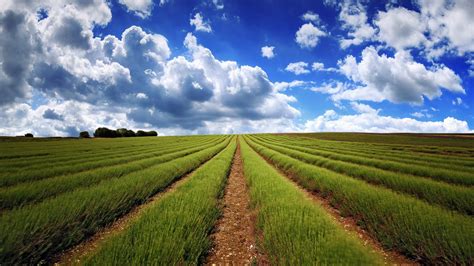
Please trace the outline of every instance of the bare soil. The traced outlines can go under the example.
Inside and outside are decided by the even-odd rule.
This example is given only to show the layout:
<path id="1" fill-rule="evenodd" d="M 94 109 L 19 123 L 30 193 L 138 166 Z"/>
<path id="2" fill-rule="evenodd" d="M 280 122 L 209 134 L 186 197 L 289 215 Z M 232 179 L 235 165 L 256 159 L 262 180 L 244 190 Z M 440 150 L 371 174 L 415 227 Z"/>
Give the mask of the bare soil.
<path id="1" fill-rule="evenodd" d="M 267 260 L 264 255 L 256 246 L 255 215 L 249 208 L 250 199 L 243 171 L 240 149 L 240 145 L 238 145 L 233 160 L 230 172 L 222 201 L 223 208 L 221 217 L 218 221 L 211 237 L 214 244 L 206 260 L 206 265 L 233 265 L 268 264 Z"/>

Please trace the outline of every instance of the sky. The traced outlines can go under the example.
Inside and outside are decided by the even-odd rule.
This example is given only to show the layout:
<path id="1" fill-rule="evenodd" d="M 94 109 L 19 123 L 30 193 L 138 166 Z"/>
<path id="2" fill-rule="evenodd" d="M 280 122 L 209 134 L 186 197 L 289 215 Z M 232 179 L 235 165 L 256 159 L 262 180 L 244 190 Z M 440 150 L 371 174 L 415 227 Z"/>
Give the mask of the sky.
<path id="1" fill-rule="evenodd" d="M 98 127 L 156 130 L 162 135 L 251 133 L 259 132 L 474 132 L 474 26 L 474 0 L 456 0 L 368 1 L 362 0 L 326 1 L 271 0 L 253 1 L 208 0 L 204 1 L 168 0 L 0 0 L 0 135 L 21 135 L 30 132 L 37 136 L 78 136 L 80 131 L 88 130 L 92 133 Z"/>

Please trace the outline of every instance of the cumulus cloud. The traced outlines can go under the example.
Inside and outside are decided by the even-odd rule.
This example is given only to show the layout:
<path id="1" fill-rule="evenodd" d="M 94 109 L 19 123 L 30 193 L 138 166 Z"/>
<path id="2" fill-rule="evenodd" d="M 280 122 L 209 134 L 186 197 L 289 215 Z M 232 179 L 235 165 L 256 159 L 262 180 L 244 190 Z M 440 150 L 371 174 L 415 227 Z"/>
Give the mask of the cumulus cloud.
<path id="1" fill-rule="evenodd" d="M 286 71 L 291 72 L 297 75 L 310 73 L 310 71 L 311 70 L 307 69 L 308 65 L 308 63 L 300 61 L 301 62 L 295 62 L 288 64 L 286 68 L 285 69 Z"/>
<path id="2" fill-rule="evenodd" d="M 319 41 L 319 38 L 327 35 L 326 33 L 314 25 L 312 24 L 314 23 L 308 22 L 310 23 L 303 24 L 296 33 L 295 41 L 296 41 L 301 48 L 305 48 L 310 49 L 316 47 Z"/>
<path id="3" fill-rule="evenodd" d="M 195 30 L 198 31 L 207 32 L 211 32 L 212 30 L 210 23 L 206 21 L 204 21 L 203 16 L 199 12 L 194 15 L 194 18 L 191 18 L 190 21 L 190 25 L 195 27 Z"/>
<path id="4" fill-rule="evenodd" d="M 326 111 L 323 115 L 319 116 L 312 120 L 308 120 L 304 125 L 303 130 L 307 132 L 317 132 L 321 131 L 330 132 L 378 132 L 382 133 L 397 132 L 412 132 L 435 133 L 466 133 L 473 132 L 469 127 L 467 122 L 456 119 L 452 117 L 448 117 L 441 121 L 421 121 L 410 118 L 400 118 L 389 116 L 384 116 L 379 114 L 380 110 L 376 110 L 368 105 L 353 103 L 352 107 L 358 113 L 353 115 L 340 115 L 333 110 Z"/>
<path id="5" fill-rule="evenodd" d="M 324 64 L 319 62 L 314 62 L 312 65 L 312 70 L 315 71 L 323 70 L 324 68 Z"/>
<path id="6" fill-rule="evenodd" d="M 142 18 L 146 18 L 150 15 L 153 8 L 153 0 L 119 0 L 119 3 L 125 6 L 129 12 L 131 12 L 138 16 Z"/>
<path id="7" fill-rule="evenodd" d="M 262 57 L 268 58 L 269 59 L 274 57 L 275 55 L 274 51 L 275 47 L 273 46 L 263 46 L 261 49 L 261 53 Z"/>
<path id="8" fill-rule="evenodd" d="M 409 53 L 404 51 L 397 52 L 394 57 L 390 57 L 384 54 L 380 55 L 374 47 L 368 47 L 363 50 L 361 62 L 357 62 L 355 58 L 351 55 L 339 62 L 340 71 L 348 78 L 357 84 L 362 84 L 353 89 L 348 89 L 333 95 L 333 100 L 363 100 L 378 101 L 387 100 L 396 103 L 400 103 L 404 102 L 414 104 L 421 104 L 426 96 L 430 100 L 441 96 L 443 88 L 455 93 L 466 93 L 461 85 L 461 79 L 449 68 L 443 65 L 435 65 L 428 69 L 422 64 L 415 62 Z"/>
<path id="9" fill-rule="evenodd" d="M 312 11 L 307 11 L 306 13 L 301 16 L 301 18 L 303 21 L 307 21 L 312 22 L 319 23 L 320 19 L 318 14 L 317 14 Z"/>
<path id="10" fill-rule="evenodd" d="M 377 18 L 374 22 L 379 28 L 379 32 L 378 37 L 380 41 L 385 42 L 389 45 L 399 50 L 411 47 L 417 47 L 427 41 L 423 33 L 425 28 L 425 26 L 419 13 L 414 11 L 409 10 L 402 7 L 398 8 L 393 8 L 385 12 L 379 12 Z"/>
<path id="11" fill-rule="evenodd" d="M 353 4 L 348 1 L 341 3 L 341 10 L 339 15 L 339 19 L 342 23 L 342 29 L 348 30 L 348 36 L 351 38 L 344 38 L 340 40 L 340 46 L 344 49 L 352 45 L 358 45 L 366 41 L 371 40 L 375 36 L 376 30 L 366 21 L 368 20 L 367 15 L 365 8 L 362 4 L 358 3 Z"/>
<path id="12" fill-rule="evenodd" d="M 58 120 L 63 121 L 64 120 L 64 116 L 59 114 L 53 109 L 46 109 L 44 112 L 42 117 L 47 119 Z"/>

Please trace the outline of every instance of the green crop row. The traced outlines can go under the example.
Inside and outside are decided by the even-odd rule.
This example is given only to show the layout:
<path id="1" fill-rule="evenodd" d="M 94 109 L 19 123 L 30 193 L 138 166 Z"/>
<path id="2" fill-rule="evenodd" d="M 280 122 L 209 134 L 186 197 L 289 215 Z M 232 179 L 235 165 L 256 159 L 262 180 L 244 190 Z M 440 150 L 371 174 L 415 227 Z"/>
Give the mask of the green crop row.
<path id="1" fill-rule="evenodd" d="M 109 156 L 111 157 L 105 157 L 100 160 L 97 160 L 82 164 L 68 165 L 46 168 L 39 171 L 35 169 L 28 171 L 22 171 L 18 173 L 6 176 L 0 176 L 0 187 L 10 186 L 25 182 L 37 181 L 42 179 L 84 171 L 91 170 L 108 166 L 122 164 L 131 161 L 145 158 L 158 155 L 168 151 L 168 149 L 162 151 L 152 152 L 156 149 L 151 148 L 148 154 L 144 151 L 135 152 L 129 155 L 127 154 L 122 154 L 117 157 Z M 182 146 L 186 148 L 186 145 Z"/>
<path id="2" fill-rule="evenodd" d="M 327 151 L 336 151 L 343 154 L 366 157 L 368 158 L 381 159 L 411 164 L 417 164 L 432 167 L 436 167 L 446 169 L 450 169 L 467 172 L 472 172 L 472 167 L 474 167 L 474 160 L 461 160 L 458 158 L 449 158 L 449 156 L 439 157 L 416 154 L 409 152 L 403 152 L 384 149 L 375 149 L 369 145 L 363 145 L 359 144 L 355 145 L 346 145 L 334 142 L 328 143 L 323 143 L 317 140 L 313 141 L 302 140 L 298 138 L 289 139 L 287 138 L 269 136 L 259 137 L 260 139 L 273 141 L 310 148 L 321 149 Z"/>
<path id="3" fill-rule="evenodd" d="M 91 186 L 108 179 L 116 178 L 120 178 L 134 172 L 145 169 L 154 165 L 169 161 L 184 156 L 188 155 L 213 146 L 225 140 L 215 138 L 214 143 L 202 144 L 198 146 L 191 146 L 187 148 L 179 147 L 173 149 L 160 152 L 161 153 L 148 154 L 146 158 L 117 165 L 95 169 L 91 171 L 80 172 L 72 175 L 66 175 L 44 179 L 34 182 L 22 183 L 16 186 L 4 188 L 0 188 L 0 210 L 5 209 L 18 208 L 24 205 L 38 202 L 50 197 L 59 195 L 81 187 Z"/>
<path id="4" fill-rule="evenodd" d="M 204 162 L 208 160 L 228 145 L 229 141 L 222 143 L 196 153 L 140 171 L 135 172 L 122 178 L 108 180 L 96 186 L 79 189 L 44 201 L 38 204 L 28 206 L 7 212 L 0 216 L 0 264 L 34 264 L 76 244 L 129 211 L 134 206 L 142 203 L 152 195 L 162 190 L 175 180 L 196 168 Z"/>
<path id="5" fill-rule="evenodd" d="M 0 166 L 3 170 L 1 175 L 10 174 L 20 171 L 26 171 L 43 169 L 49 167 L 56 167 L 84 163 L 98 160 L 106 158 L 125 156 L 158 149 L 162 149 L 184 145 L 182 143 L 174 142 L 163 143 L 159 141 L 150 141 L 149 143 L 137 146 L 136 144 L 125 148 L 99 149 L 94 148 L 92 142 L 89 144 L 90 150 L 79 151 L 69 150 L 65 150 L 59 153 L 36 160 L 17 160 L 13 162 L 3 164 L 0 161 Z M 205 142 L 211 141 L 216 138 L 210 138 L 202 140 Z M 192 142 L 188 142 L 188 144 L 196 144 L 202 141 L 194 141 Z M 85 147 L 89 145 L 85 143 Z"/>
<path id="6" fill-rule="evenodd" d="M 273 265 L 366 265 L 381 264 L 382 260 L 367 247 L 362 245 L 353 235 L 349 234 L 332 220 L 323 208 L 313 202 L 255 153 L 243 140 L 241 146 L 245 176 L 247 178 L 253 207 L 258 210 L 257 225 L 262 232 L 262 244 Z"/>
<path id="7" fill-rule="evenodd" d="M 474 185 L 474 173 L 468 173 L 427 167 L 414 165 L 411 165 L 393 162 L 375 159 L 362 158 L 358 156 L 345 155 L 335 152 L 331 152 L 319 150 L 297 147 L 293 145 L 288 145 L 279 143 L 278 145 L 290 148 L 334 160 L 353 163 L 370 166 L 390 171 L 424 177 L 428 177 L 433 179 L 450 183 L 470 186 Z"/>
<path id="8" fill-rule="evenodd" d="M 236 145 L 234 140 L 230 145 L 221 153 L 196 170 L 187 180 L 173 191 L 168 193 L 147 209 L 124 231 L 106 240 L 99 250 L 86 259 L 84 265 L 184 265 L 188 264 L 196 265 L 200 262 L 210 246 L 209 234 L 219 215 L 218 198 L 222 193 L 232 160 Z"/>
<path id="9" fill-rule="evenodd" d="M 323 168 L 307 164 L 281 153 L 264 147 L 246 138 L 249 143 L 256 151 L 269 160 L 282 170 L 292 174 L 302 186 L 309 190 L 318 192 L 323 196 L 328 198 L 332 204 L 340 210 L 342 215 L 351 216 L 372 235 L 378 239 L 387 249 L 396 249 L 404 254 L 425 264 L 471 264 L 474 252 L 474 223 L 472 219 L 428 204 L 413 198 L 395 193 L 387 189 L 370 185 L 362 181 L 338 174 Z"/>
<path id="10" fill-rule="evenodd" d="M 363 180 L 375 185 L 381 185 L 390 189 L 415 196 L 430 203 L 437 204 L 446 208 L 470 215 L 474 215 L 474 189 L 466 187 L 456 186 L 428 179 L 386 171 L 380 169 L 357 164 L 334 160 L 312 154 L 310 149 L 296 147 L 290 148 L 286 145 L 271 144 L 251 138 L 257 143 L 271 149 L 307 163 Z"/>

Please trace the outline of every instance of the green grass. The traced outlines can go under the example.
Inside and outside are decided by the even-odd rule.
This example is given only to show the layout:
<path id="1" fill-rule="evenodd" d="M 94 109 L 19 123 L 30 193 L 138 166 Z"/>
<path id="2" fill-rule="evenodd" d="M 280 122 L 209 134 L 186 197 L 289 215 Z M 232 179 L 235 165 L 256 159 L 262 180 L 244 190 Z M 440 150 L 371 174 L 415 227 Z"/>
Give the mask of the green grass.
<path id="1" fill-rule="evenodd" d="M 271 144 L 251 138 L 257 143 L 271 149 L 307 163 L 328 169 L 332 171 L 367 181 L 372 184 L 384 186 L 393 190 L 415 196 L 430 203 L 433 203 L 464 214 L 474 215 L 474 189 L 467 187 L 456 186 L 419 177 L 406 175 L 357 164 L 334 160 L 316 155 L 310 149 L 280 144 Z"/>
<path id="2" fill-rule="evenodd" d="M 0 187 L 10 186 L 26 182 L 30 182 L 47 178 L 90 170 L 112 165 L 116 165 L 135 160 L 146 158 L 152 156 L 156 156 L 156 151 L 160 151 L 156 148 L 152 147 L 144 150 L 140 150 L 129 153 L 118 153 L 108 156 L 100 156 L 94 160 L 84 163 L 72 164 L 68 164 L 56 166 L 53 164 L 40 164 L 39 169 L 23 169 L 20 171 L 13 173 L 7 173 L 0 175 Z"/>
<path id="3" fill-rule="evenodd" d="M 295 150 L 303 151 L 315 155 L 327 158 L 333 161 L 338 161 L 347 162 L 374 167 L 403 174 L 408 174 L 423 177 L 428 177 L 436 180 L 454 184 L 474 186 L 474 172 L 469 173 L 428 167 L 417 165 L 392 162 L 384 160 L 364 158 L 357 156 L 346 155 L 339 153 L 298 147 L 282 144 L 278 145 L 289 147 Z"/>
<path id="4" fill-rule="evenodd" d="M 288 156 L 264 147 L 247 139 L 253 148 L 280 168 L 295 175 L 301 185 L 309 190 L 318 192 L 331 201 L 332 205 L 338 208 L 343 215 L 352 216 L 372 235 L 378 239 L 386 249 L 395 249 L 410 257 L 418 260 L 425 264 L 471 264 L 474 252 L 474 223 L 472 219 L 428 204 L 413 198 L 395 193 L 387 189 L 370 185 L 362 181 L 338 174 L 323 168 L 304 163 Z"/>
<path id="5" fill-rule="evenodd" d="M 211 158 L 229 144 L 226 142 L 193 154 L 115 179 L 107 180 L 95 186 L 76 190 L 44 201 L 38 204 L 23 207 L 19 209 L 6 212 L 0 216 L 0 261 L 4 264 L 35 264 L 63 250 L 76 244 L 129 211 L 134 206 L 142 203 L 152 195 L 164 189 L 175 180 L 196 168 L 201 164 Z"/>
<path id="6" fill-rule="evenodd" d="M 198 145 L 192 145 L 186 144 L 186 146 L 176 147 L 172 149 L 166 149 L 156 152 L 143 154 L 142 159 L 137 160 L 130 158 L 130 161 L 119 165 L 115 165 L 69 175 L 65 175 L 41 180 L 33 182 L 22 183 L 12 187 L 0 188 L 0 210 L 4 209 L 18 208 L 24 205 L 38 202 L 50 197 L 69 192 L 77 188 L 91 186 L 108 179 L 119 178 L 131 173 L 145 169 L 153 166 L 162 163 L 188 155 L 213 146 L 226 140 L 217 137 L 214 142 Z"/>
<path id="7" fill-rule="evenodd" d="M 85 260 L 84 265 L 173 265 L 196 264 L 202 261 L 203 256 L 209 248 L 211 243 L 208 235 L 219 215 L 218 198 L 222 193 L 236 147 L 235 139 L 228 147 L 215 157 L 199 168 L 182 184 L 173 191 L 168 193 L 144 211 L 137 220 L 124 231 L 106 240 L 103 246 Z"/>
<path id="8" fill-rule="evenodd" d="M 245 175 L 248 181 L 252 203 L 258 214 L 258 226 L 263 236 L 263 247 L 274 265 L 368 265 L 381 264 L 382 260 L 359 242 L 354 236 L 349 234 L 333 221 L 321 206 L 317 205 L 309 199 L 300 191 L 255 153 L 243 140 L 241 145 Z"/>

